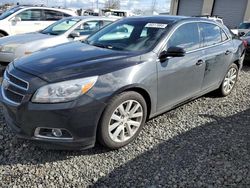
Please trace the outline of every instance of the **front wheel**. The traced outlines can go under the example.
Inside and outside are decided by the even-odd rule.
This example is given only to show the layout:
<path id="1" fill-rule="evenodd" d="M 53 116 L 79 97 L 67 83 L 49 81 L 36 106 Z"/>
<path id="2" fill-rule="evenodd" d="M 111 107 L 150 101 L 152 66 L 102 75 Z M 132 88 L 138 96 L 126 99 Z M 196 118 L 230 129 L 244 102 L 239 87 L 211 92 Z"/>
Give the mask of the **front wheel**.
<path id="1" fill-rule="evenodd" d="M 222 96 L 227 96 L 231 93 L 235 86 L 238 79 L 239 70 L 237 65 L 236 64 L 232 64 L 229 68 L 219 89 L 219 94 Z"/>
<path id="2" fill-rule="evenodd" d="M 138 93 L 132 91 L 126 92 L 120 94 L 116 96 L 112 99 L 107 107 L 104 112 L 99 125 L 98 134 L 98 139 L 101 144 L 111 149 L 117 149 L 122 147 L 128 144 L 134 140 L 139 134 L 146 120 L 147 110 L 146 102 L 142 96 Z"/>

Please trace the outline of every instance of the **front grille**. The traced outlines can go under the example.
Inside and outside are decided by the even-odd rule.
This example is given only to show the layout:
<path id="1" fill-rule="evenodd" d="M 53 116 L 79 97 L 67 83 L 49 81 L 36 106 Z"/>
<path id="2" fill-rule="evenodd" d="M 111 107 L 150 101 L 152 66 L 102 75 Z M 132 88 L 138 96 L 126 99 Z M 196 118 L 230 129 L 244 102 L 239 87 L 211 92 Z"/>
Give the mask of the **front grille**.
<path id="1" fill-rule="evenodd" d="M 20 104 L 24 98 L 26 91 L 26 89 L 27 91 L 29 86 L 28 82 L 25 81 L 11 74 L 7 71 L 5 71 L 5 72 L 2 84 L 2 94 L 5 99 L 12 103 L 16 104 Z"/>
<path id="2" fill-rule="evenodd" d="M 15 84 L 25 89 L 26 91 L 28 88 L 28 83 L 20 79 L 15 76 L 12 75 L 6 71 L 6 75 L 8 79 L 9 78 L 10 81 Z"/>

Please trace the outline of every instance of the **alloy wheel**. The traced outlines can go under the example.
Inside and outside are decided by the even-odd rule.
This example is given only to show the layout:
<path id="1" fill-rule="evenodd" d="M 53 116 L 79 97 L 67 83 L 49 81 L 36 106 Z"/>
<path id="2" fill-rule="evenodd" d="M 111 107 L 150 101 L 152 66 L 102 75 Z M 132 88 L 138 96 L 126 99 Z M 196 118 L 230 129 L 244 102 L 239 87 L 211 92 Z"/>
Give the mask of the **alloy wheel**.
<path id="1" fill-rule="evenodd" d="M 124 142 L 128 140 L 136 134 L 136 133 L 139 129 L 142 123 L 143 117 L 143 109 L 142 105 L 138 102 L 134 100 L 127 100 L 118 106 L 112 114 L 109 123 L 109 135 L 112 140 L 119 143 Z"/>
<path id="2" fill-rule="evenodd" d="M 237 72 L 236 68 L 232 67 L 231 70 L 230 68 L 224 80 L 223 85 L 223 89 L 225 92 L 226 93 L 230 93 L 234 87 L 235 84 L 237 79 Z"/>

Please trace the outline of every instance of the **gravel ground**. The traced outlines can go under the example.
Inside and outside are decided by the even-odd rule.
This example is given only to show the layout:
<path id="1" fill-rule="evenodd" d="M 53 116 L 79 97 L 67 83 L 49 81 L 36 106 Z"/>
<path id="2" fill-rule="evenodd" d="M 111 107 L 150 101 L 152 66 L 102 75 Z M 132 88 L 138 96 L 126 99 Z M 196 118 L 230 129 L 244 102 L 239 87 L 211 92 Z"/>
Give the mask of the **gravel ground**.
<path id="1" fill-rule="evenodd" d="M 128 146 L 117 151 L 107 151 L 100 146 L 86 151 L 71 152 L 61 151 L 47 151 L 36 147 L 31 143 L 16 138 L 5 125 L 2 115 L 0 115 L 0 187 L 89 187 L 168 187 L 250 187 L 250 106 L 250 67 L 245 67 L 241 74 L 239 83 L 233 93 L 228 98 L 215 98 L 210 95 L 201 98 L 155 118 L 148 122 L 137 140 Z"/>

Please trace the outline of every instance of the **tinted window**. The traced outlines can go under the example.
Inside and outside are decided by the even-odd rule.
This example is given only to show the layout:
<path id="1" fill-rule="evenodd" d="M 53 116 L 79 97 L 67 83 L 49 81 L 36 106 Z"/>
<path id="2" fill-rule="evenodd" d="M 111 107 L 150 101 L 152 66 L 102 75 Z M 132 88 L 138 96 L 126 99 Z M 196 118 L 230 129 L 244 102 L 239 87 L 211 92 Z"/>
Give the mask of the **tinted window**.
<path id="1" fill-rule="evenodd" d="M 226 41 L 228 38 L 225 32 L 221 29 L 221 33 L 222 41 Z"/>
<path id="2" fill-rule="evenodd" d="M 126 19 L 119 21 L 108 26 L 89 37 L 85 42 L 91 45 L 97 46 L 102 48 L 106 48 L 114 50 L 129 51 L 147 51 L 153 48 L 163 37 L 167 31 L 167 22 L 163 21 L 159 22 L 149 22 L 145 20 L 136 21 L 132 19 Z"/>
<path id="3" fill-rule="evenodd" d="M 99 21 L 89 21 L 85 22 L 79 26 L 77 27 L 79 28 L 75 29 L 75 31 L 80 33 L 80 35 L 89 35 L 93 33 L 101 28 L 101 22 Z"/>
<path id="4" fill-rule="evenodd" d="M 29 10 L 26 10 L 17 15 L 17 16 L 21 18 L 22 21 L 37 21 L 41 20 L 42 16 L 42 14 L 41 10 L 37 9 L 33 9 Z"/>
<path id="5" fill-rule="evenodd" d="M 179 47 L 183 48 L 187 51 L 193 50 L 199 48 L 200 46 L 200 39 L 199 35 L 198 24 L 196 23 L 189 23 L 181 26 L 176 30 L 170 38 L 167 45 L 169 47 Z"/>
<path id="6" fill-rule="evenodd" d="M 208 46 L 220 43 L 222 41 L 221 32 L 221 28 L 218 26 L 213 24 L 207 23 L 200 23 L 200 28 L 203 39 L 203 44 L 204 46 Z"/>
<path id="7" fill-rule="evenodd" d="M 44 12 L 45 16 L 45 20 L 49 21 L 53 21 L 62 19 L 63 18 L 63 14 L 61 12 L 50 10 L 45 10 Z"/>
<path id="8" fill-rule="evenodd" d="M 241 23 L 239 27 L 239 29 L 250 29 L 250 23 Z"/>

